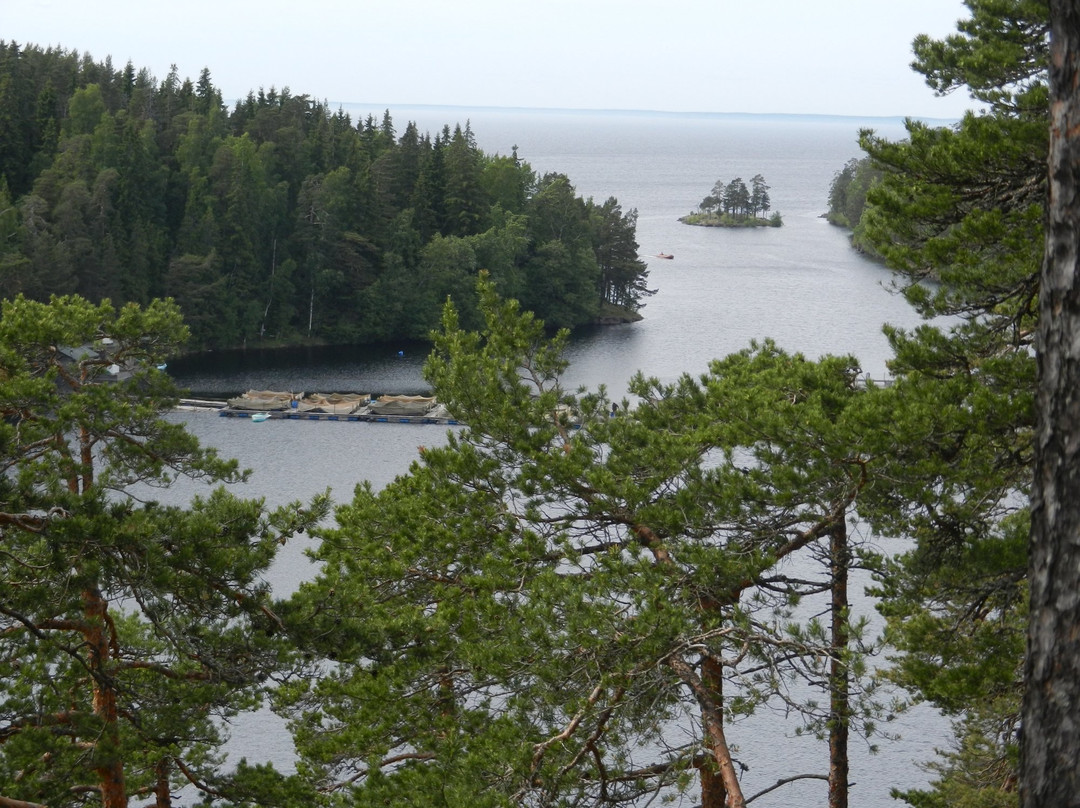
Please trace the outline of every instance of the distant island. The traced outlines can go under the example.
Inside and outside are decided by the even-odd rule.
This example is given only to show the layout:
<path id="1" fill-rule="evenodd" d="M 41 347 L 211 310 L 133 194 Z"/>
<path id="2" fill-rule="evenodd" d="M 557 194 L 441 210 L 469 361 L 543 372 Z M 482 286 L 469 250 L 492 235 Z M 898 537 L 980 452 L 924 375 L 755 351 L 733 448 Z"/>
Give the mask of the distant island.
<path id="1" fill-rule="evenodd" d="M 741 178 L 736 178 L 727 183 L 718 180 L 711 191 L 698 206 L 698 210 L 681 217 L 678 221 L 691 225 L 714 227 L 779 227 L 783 224 L 779 212 L 769 213 L 771 203 L 768 191 L 769 187 L 762 176 L 758 174 L 751 179 L 749 188 Z"/>

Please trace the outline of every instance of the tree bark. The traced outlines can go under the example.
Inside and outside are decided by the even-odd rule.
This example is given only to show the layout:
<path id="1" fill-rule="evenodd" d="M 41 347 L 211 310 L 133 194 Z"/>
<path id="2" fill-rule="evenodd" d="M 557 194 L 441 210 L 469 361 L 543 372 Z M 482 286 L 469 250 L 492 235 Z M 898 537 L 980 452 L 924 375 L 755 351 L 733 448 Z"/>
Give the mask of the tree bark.
<path id="1" fill-rule="evenodd" d="M 1037 370 L 1035 454 L 1029 568 L 1031 595 L 1021 739 L 1021 805 L 1025 808 L 1080 806 L 1080 723 L 1076 712 L 1080 699 L 1080 281 L 1078 259 L 1080 232 L 1080 10 L 1074 0 L 1050 0 L 1051 34 L 1049 75 L 1050 85 L 1050 132 L 1048 217 L 1040 293 Z"/>
<path id="2" fill-rule="evenodd" d="M 0 808 L 47 808 L 49 807 L 42 804 L 28 802 L 0 796 Z"/>
<path id="3" fill-rule="evenodd" d="M 89 588 L 82 592 L 84 614 L 88 627 L 84 638 L 90 653 L 89 665 L 93 678 L 93 707 L 95 714 L 102 722 L 102 729 L 94 747 L 95 770 L 98 776 L 101 793 L 102 808 L 127 808 L 127 798 L 123 763 L 120 752 L 119 716 L 114 685 L 111 678 L 112 640 L 107 602 L 97 589 Z"/>
<path id="4" fill-rule="evenodd" d="M 850 700 L 850 677 L 846 655 L 850 640 L 849 617 L 848 580 L 850 560 L 846 521 L 840 521 L 830 534 L 831 612 L 831 652 L 829 682 L 830 699 L 829 742 L 830 761 L 829 772 L 829 808 L 847 808 L 849 772 L 848 738 L 851 713 Z"/>
<path id="5" fill-rule="evenodd" d="M 168 758 L 162 758 L 156 765 L 155 769 L 156 779 L 154 792 L 155 798 L 154 808 L 172 808 L 172 797 L 169 776 L 172 769 L 171 762 Z"/>
<path id="6" fill-rule="evenodd" d="M 726 808 L 727 791 L 718 766 L 712 765 L 701 765 L 700 770 L 701 796 L 701 808 Z M 718 662 L 706 656 L 703 660 L 702 675 L 703 685 L 711 695 L 715 705 L 723 705 L 723 690 L 722 667 Z M 708 732 L 708 726 L 706 721 L 703 731 Z"/>
<path id="7" fill-rule="evenodd" d="M 714 699 L 714 695 L 685 659 L 676 654 L 669 659 L 668 663 L 676 673 L 688 686 L 696 699 L 701 710 L 706 741 L 716 764 L 717 772 L 712 776 L 718 778 L 725 792 L 726 808 L 745 808 L 745 799 L 734 766 L 725 734 L 722 704 L 718 704 Z"/>

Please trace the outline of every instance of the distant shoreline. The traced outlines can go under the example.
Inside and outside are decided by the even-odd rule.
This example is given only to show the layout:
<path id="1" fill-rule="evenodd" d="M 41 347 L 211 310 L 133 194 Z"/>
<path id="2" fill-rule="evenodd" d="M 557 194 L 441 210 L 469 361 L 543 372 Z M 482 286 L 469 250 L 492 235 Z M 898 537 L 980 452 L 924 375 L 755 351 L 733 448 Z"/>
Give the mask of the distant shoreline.
<path id="1" fill-rule="evenodd" d="M 443 111 L 456 112 L 531 114 L 582 116 L 639 117 L 712 120 L 752 120 L 756 121 L 771 120 L 789 122 L 832 122 L 849 124 L 856 121 L 872 124 L 898 124 L 909 118 L 922 121 L 932 125 L 946 125 L 957 121 L 952 118 L 929 118 L 905 115 L 884 116 L 801 113 L 764 113 L 677 111 L 653 110 L 517 107 L 419 104 L 392 104 L 355 101 L 326 101 L 330 109 L 358 110 L 380 116 L 388 110 L 393 118 L 395 111 L 420 110 L 432 113 Z"/>

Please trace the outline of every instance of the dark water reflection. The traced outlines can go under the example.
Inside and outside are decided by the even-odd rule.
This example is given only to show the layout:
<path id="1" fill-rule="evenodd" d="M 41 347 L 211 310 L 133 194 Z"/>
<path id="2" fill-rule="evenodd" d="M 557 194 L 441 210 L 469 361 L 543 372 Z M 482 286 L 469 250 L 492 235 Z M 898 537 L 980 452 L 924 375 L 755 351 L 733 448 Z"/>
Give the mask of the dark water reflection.
<path id="1" fill-rule="evenodd" d="M 224 398 L 251 389 L 272 389 L 298 392 L 385 393 L 417 394 L 427 391 L 419 369 L 430 348 L 424 343 L 403 341 L 392 345 L 344 346 L 319 346 L 219 351 L 176 358 L 168 364 L 169 372 L 180 385 L 198 397 Z"/>

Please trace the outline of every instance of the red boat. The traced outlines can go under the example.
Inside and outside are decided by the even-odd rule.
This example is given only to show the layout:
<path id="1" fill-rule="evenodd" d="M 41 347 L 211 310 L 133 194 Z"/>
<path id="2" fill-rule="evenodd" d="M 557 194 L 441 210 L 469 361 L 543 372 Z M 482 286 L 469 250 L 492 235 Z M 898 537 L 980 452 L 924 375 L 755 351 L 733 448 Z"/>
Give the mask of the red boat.
<path id="1" fill-rule="evenodd" d="M 654 257 L 665 259 L 673 259 L 675 255 L 671 254 L 661 253 L 663 252 L 659 253 Z"/>

